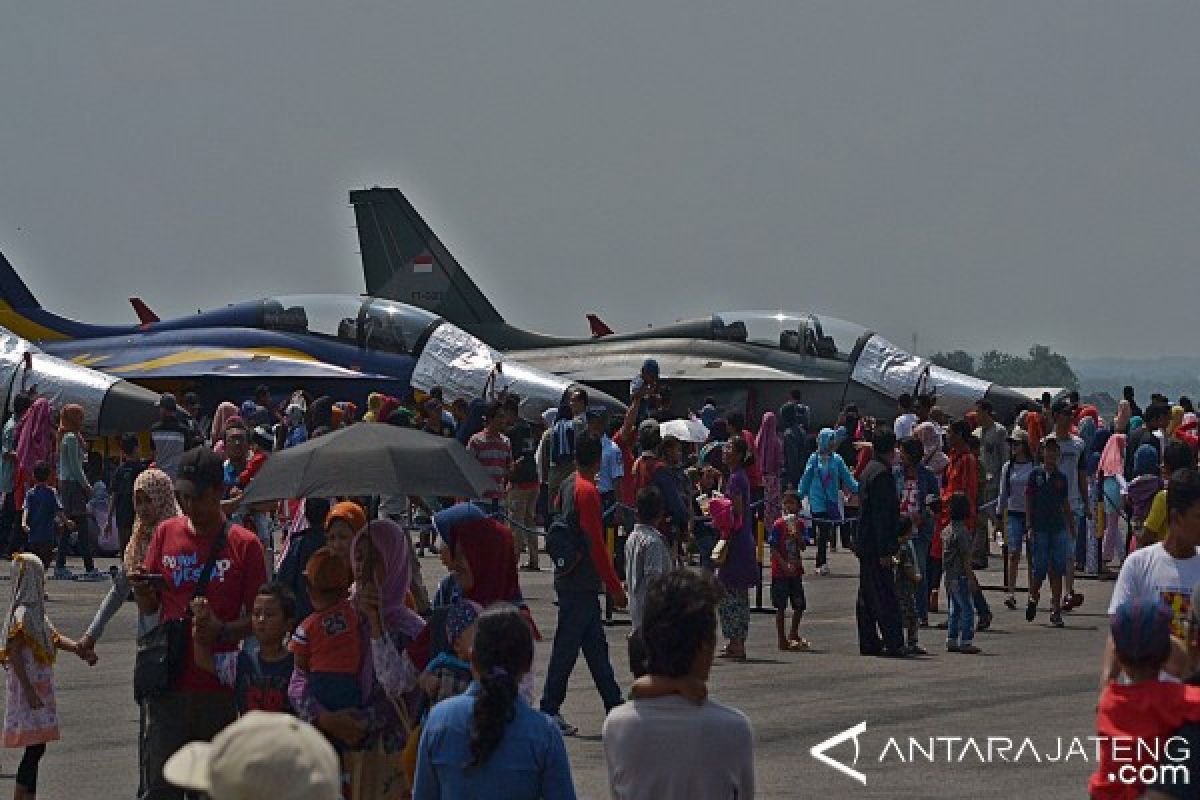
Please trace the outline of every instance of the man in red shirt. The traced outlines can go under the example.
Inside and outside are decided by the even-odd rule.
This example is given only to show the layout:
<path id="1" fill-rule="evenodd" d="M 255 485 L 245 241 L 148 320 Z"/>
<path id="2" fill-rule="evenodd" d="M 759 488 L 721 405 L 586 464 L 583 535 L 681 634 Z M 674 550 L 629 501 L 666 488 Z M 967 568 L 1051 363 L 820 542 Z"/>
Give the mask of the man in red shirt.
<path id="1" fill-rule="evenodd" d="M 141 614 L 160 614 L 160 622 L 191 619 L 190 605 L 197 593 L 197 584 L 219 538 L 225 539 L 215 559 L 208 584 L 204 591 L 213 614 L 203 623 L 188 624 L 181 665 L 168 690 L 142 700 L 145 728 L 141 750 L 142 800 L 183 800 L 184 793 L 166 782 L 161 771 L 168 758 L 190 741 L 208 741 L 237 717 L 234 692 L 221 686 L 215 675 L 198 669 L 193 658 L 192 635 L 211 645 L 215 653 L 232 652 L 251 629 L 249 614 L 258 590 L 266 581 L 264 549 L 256 536 L 241 526 L 229 523 L 220 509 L 224 486 L 223 459 L 207 448 L 196 448 L 182 455 L 175 484 L 180 505 L 185 515 L 162 522 L 152 537 L 143 564 L 129 575 Z"/>
<path id="2" fill-rule="evenodd" d="M 600 439 L 590 434 L 584 434 L 576 440 L 576 472 L 564 482 L 560 492 L 563 514 L 570 517 L 572 511 L 577 513 L 579 527 L 587 542 L 587 554 L 570 568 L 555 572 L 554 586 L 558 599 L 558 620 L 540 709 L 554 720 L 563 735 L 574 735 L 578 729 L 565 721 L 559 712 L 566 695 L 569 678 L 581 649 L 607 712 L 622 703 L 622 694 L 611 665 L 598 596 L 601 584 L 619 609 L 627 606 L 627 597 L 604 543 L 601 498 L 594 481 L 601 463 L 602 447 Z"/>

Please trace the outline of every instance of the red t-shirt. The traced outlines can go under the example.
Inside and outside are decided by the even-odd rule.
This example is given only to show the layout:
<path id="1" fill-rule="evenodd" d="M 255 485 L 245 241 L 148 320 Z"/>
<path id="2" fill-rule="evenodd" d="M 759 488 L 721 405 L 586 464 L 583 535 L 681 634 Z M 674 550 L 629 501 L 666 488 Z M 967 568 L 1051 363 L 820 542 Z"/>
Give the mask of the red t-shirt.
<path id="1" fill-rule="evenodd" d="M 1200 721 L 1200 687 L 1159 681 L 1144 681 L 1126 685 L 1111 683 L 1103 690 L 1097 713 L 1097 734 L 1110 739 L 1099 744 L 1099 764 L 1089 783 L 1090 797 L 1118 800 L 1133 800 L 1140 795 L 1143 788 L 1136 783 L 1126 784 L 1122 780 L 1110 781 L 1107 776 L 1125 774 L 1136 779 L 1138 767 L 1150 763 L 1173 764 L 1162 745 L 1183 723 Z M 1152 757 L 1156 751 L 1159 759 Z"/>
<path id="2" fill-rule="evenodd" d="M 190 519 L 180 516 L 161 523 L 152 537 L 143 564 L 147 572 L 165 575 L 165 587 L 160 594 L 162 621 L 187 619 L 197 580 L 210 555 L 215 536 L 201 537 L 193 532 Z M 214 567 L 206 592 L 213 614 L 222 621 L 234 622 L 251 611 L 258 589 L 267 581 L 264 550 L 256 536 L 241 526 L 229 525 L 227 542 Z M 189 625 L 183 670 L 173 688 L 186 691 L 232 691 L 220 684 L 216 675 L 198 669 L 194 662 Z M 213 645 L 214 653 L 231 652 L 238 646 L 234 643 L 218 642 Z"/>
<path id="3" fill-rule="evenodd" d="M 360 634 L 359 617 L 351 599 L 345 598 L 332 606 L 322 611 L 314 611 L 299 625 L 290 642 L 289 649 L 294 654 L 308 656 L 310 672 L 358 674 L 361 661 L 362 644 Z"/>
<path id="4" fill-rule="evenodd" d="M 589 540 L 591 559 L 607 591 L 611 594 L 615 594 L 622 588 L 606 546 L 603 530 L 601 496 L 594 483 L 576 472 L 574 506 L 578 514 L 580 526 L 587 535 Z"/>

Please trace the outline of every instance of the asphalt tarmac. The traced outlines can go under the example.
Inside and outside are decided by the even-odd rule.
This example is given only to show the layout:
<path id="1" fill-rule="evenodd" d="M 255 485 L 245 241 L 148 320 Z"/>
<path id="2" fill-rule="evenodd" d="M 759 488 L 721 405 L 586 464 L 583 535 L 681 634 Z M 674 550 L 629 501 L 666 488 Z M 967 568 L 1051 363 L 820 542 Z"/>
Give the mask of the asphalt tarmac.
<path id="1" fill-rule="evenodd" d="M 773 616 L 754 614 L 745 665 L 718 661 L 711 674 L 711 698 L 746 712 L 756 732 L 757 796 L 772 798 L 1069 798 L 1086 796 L 1086 780 L 1095 766 L 1093 735 L 1098 670 L 1107 624 L 1105 613 L 1112 583 L 1080 581 L 1086 600 L 1061 630 L 1049 627 L 1047 611 L 1028 624 L 1022 612 L 1004 609 L 1000 592 L 988 592 L 996 619 L 992 630 L 977 635 L 981 656 L 945 653 L 943 630 L 923 629 L 920 637 L 930 656 L 900 660 L 858 656 L 854 611 L 857 563 L 849 553 L 831 555 L 832 576 L 806 575 L 808 606 L 801 633 L 815 645 L 811 653 L 781 653 L 776 648 Z M 97 648 L 101 663 L 91 669 L 69 654 L 60 654 L 56 676 L 63 741 L 51 744 L 43 761 L 38 795 L 45 800 L 79 797 L 133 798 L 137 783 L 137 710 L 131 697 L 135 614 L 132 602 L 115 620 Z M 582 657 L 578 660 L 562 713 L 581 730 L 567 743 L 577 791 L 582 798 L 609 797 L 600 732 L 604 713 Z M 77 637 L 86 627 L 108 584 L 51 582 L 49 612 L 61 632 Z M 556 621 L 550 573 L 521 573 L 522 586 L 546 640 L 537 649 L 539 691 Z M 809 748 L 865 721 L 866 729 L 856 740 L 843 741 L 828 754 L 863 775 L 865 784 L 813 758 Z M 623 687 L 630 683 L 624 644 L 628 618 L 618 614 L 608 633 L 611 659 Z M 0 775 L 11 781 L 21 753 L 14 750 L 0 754 Z M 430 589 L 444 572 L 435 555 L 422 559 Z M 984 584 L 1000 583 L 995 556 Z"/>

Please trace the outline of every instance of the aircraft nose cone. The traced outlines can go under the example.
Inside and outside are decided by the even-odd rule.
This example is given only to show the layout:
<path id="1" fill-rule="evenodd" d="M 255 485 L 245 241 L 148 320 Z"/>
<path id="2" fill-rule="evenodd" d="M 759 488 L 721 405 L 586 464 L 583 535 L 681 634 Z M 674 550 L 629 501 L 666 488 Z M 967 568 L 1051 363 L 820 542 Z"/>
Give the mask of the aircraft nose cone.
<path id="1" fill-rule="evenodd" d="M 1028 397 L 1012 389 L 993 383 L 986 392 L 985 399 L 992 404 L 995 418 L 1003 424 L 1010 426 L 1014 423 L 1019 412 L 1030 402 Z"/>
<path id="2" fill-rule="evenodd" d="M 121 379 L 113 384 L 105 394 L 97 421 L 98 434 L 104 436 L 130 432 L 139 432 L 148 430 L 159 417 L 158 407 L 159 395 L 154 392 Z"/>

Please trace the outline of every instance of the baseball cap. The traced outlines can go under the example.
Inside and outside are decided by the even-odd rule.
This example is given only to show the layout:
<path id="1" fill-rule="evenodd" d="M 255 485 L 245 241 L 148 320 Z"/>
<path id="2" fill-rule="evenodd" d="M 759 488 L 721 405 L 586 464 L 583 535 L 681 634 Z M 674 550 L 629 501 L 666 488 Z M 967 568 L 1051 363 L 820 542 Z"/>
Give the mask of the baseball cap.
<path id="1" fill-rule="evenodd" d="M 207 447 L 196 447 L 181 455 L 175 484 L 176 490 L 186 494 L 196 495 L 211 488 L 224 486 L 224 463 L 222 458 Z"/>
<path id="2" fill-rule="evenodd" d="M 1165 660 L 1170 653 L 1170 625 L 1173 613 L 1163 603 L 1134 600 L 1119 605 L 1110 619 L 1110 626 L 1116 653 L 1122 661 L 1136 663 L 1149 663 Z"/>
<path id="3" fill-rule="evenodd" d="M 174 395 L 170 393 L 163 393 L 159 399 L 158 406 L 160 410 L 177 411 L 177 401 Z"/>
<path id="4" fill-rule="evenodd" d="M 314 552 L 307 562 L 304 573 L 311 587 L 319 592 L 345 591 L 353 581 L 350 566 L 342 556 L 326 546 L 320 548 Z"/>
<path id="5" fill-rule="evenodd" d="M 267 794 L 274 800 L 336 800 L 340 795 L 340 768 L 337 754 L 323 735 L 310 725 L 290 715 L 252 710 L 223 730 L 210 742 L 193 742 L 183 747 L 168 760 L 163 769 L 163 776 L 175 786 L 204 793 L 215 800 L 255 800 Z"/>

